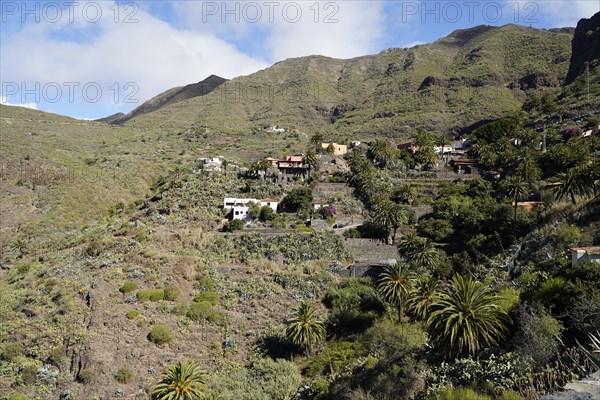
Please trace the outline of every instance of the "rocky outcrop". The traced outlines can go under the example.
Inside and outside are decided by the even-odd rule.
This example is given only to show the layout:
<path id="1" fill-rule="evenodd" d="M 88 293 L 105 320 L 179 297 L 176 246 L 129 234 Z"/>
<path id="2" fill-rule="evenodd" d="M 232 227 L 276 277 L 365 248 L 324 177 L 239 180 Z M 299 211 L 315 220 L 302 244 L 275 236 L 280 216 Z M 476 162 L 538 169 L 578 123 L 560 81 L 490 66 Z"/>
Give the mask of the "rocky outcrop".
<path id="1" fill-rule="evenodd" d="M 590 70 L 596 67 L 600 64 L 600 11 L 588 19 L 581 19 L 577 25 L 572 43 L 572 52 L 570 66 L 565 83 L 570 84 L 585 71 L 587 61 L 590 65 Z"/>
<path id="2" fill-rule="evenodd" d="M 445 87 L 447 84 L 447 80 L 443 78 L 434 76 L 427 76 L 422 82 L 418 90 L 419 91 L 421 91 L 432 86 L 438 86 Z"/>

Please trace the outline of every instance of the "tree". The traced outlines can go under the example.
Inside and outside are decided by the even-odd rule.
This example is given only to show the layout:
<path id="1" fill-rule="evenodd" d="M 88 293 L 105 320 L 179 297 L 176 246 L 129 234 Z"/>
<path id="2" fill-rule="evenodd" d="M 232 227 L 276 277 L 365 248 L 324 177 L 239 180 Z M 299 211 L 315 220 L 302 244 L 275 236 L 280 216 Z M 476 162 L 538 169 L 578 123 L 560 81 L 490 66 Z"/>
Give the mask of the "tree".
<path id="1" fill-rule="evenodd" d="M 518 165 L 515 172 L 515 175 L 519 176 L 521 179 L 530 184 L 535 181 L 539 180 L 542 174 L 542 172 L 535 157 L 532 153 L 528 151 L 521 156 L 518 161 Z"/>
<path id="2" fill-rule="evenodd" d="M 386 199 L 375 205 L 374 210 L 373 222 L 385 229 L 387 236 L 386 240 L 388 244 L 394 244 L 397 228 L 402 224 L 408 222 L 407 214 L 402 206 L 387 199 Z"/>
<path id="3" fill-rule="evenodd" d="M 275 219 L 276 218 L 276 214 L 271 207 L 267 206 L 263 206 L 260 210 L 259 217 L 260 221 L 265 222 L 271 221 Z"/>
<path id="4" fill-rule="evenodd" d="M 304 160 L 309 167 L 309 178 L 311 173 L 312 169 L 316 170 L 318 169 L 319 161 L 319 159 L 314 149 L 310 148 L 308 148 L 304 156 Z"/>
<path id="5" fill-rule="evenodd" d="M 221 166 L 222 164 L 223 173 L 227 174 L 227 169 L 229 165 L 229 161 L 226 159 L 223 160 Z"/>
<path id="6" fill-rule="evenodd" d="M 160 383 L 156 386 L 152 393 L 152 400 L 201 400 L 207 384 L 206 374 L 198 366 L 194 361 L 184 361 L 169 367 L 167 371 L 163 374 L 163 378 Z"/>
<path id="7" fill-rule="evenodd" d="M 495 304 L 497 298 L 491 292 L 489 287 L 480 282 L 474 280 L 469 276 L 455 275 L 450 283 L 431 307 L 431 313 L 428 320 L 431 337 L 438 347 L 446 352 L 446 357 L 459 356 L 467 354 L 474 355 L 485 346 L 497 345 L 499 340 L 507 334 L 507 326 L 511 321 L 509 316 Z"/>
<path id="8" fill-rule="evenodd" d="M 417 236 L 413 234 L 408 234 L 402 242 L 398 246 L 399 254 L 416 267 L 422 269 L 434 270 L 438 265 L 442 258 L 442 253 L 439 249 L 435 248 L 431 240 Z"/>
<path id="9" fill-rule="evenodd" d="M 444 159 L 444 147 L 445 147 L 451 143 L 448 137 L 444 134 L 441 134 L 436 137 L 435 142 L 438 147 L 440 147 L 440 156 L 439 154 L 440 159 Z"/>
<path id="10" fill-rule="evenodd" d="M 286 321 L 287 325 L 286 334 L 288 340 L 294 344 L 303 348 L 307 358 L 310 357 L 313 347 L 324 340 L 326 331 L 323 323 L 316 315 L 316 310 L 314 306 L 302 300 L 294 310 L 292 316 Z"/>
<path id="11" fill-rule="evenodd" d="M 385 270 L 381 273 L 377 287 L 383 298 L 391 304 L 397 307 L 398 311 L 398 316 L 399 322 L 403 321 L 405 307 L 411 287 L 413 275 L 409 267 L 403 264 L 398 263 L 386 266 Z"/>
<path id="12" fill-rule="evenodd" d="M 556 200 L 562 200 L 567 197 L 570 198 L 574 205 L 576 202 L 576 198 L 580 196 L 589 195 L 593 192 L 594 179 L 591 177 L 583 173 L 586 169 L 579 167 L 573 167 L 564 172 L 557 174 L 557 178 L 560 185 L 556 186 L 555 193 Z"/>
<path id="13" fill-rule="evenodd" d="M 514 200 L 514 220 L 516 221 L 517 217 L 517 213 L 518 201 L 523 199 L 527 196 L 529 192 L 529 188 L 526 182 L 519 176 L 514 175 L 504 179 L 501 184 L 503 190 L 507 196 Z"/>
<path id="14" fill-rule="evenodd" d="M 323 134 L 319 132 L 317 132 L 313 134 L 310 139 L 310 143 L 316 146 L 319 145 L 319 149 L 320 148 L 320 144 L 323 142 L 324 138 Z"/>
<path id="15" fill-rule="evenodd" d="M 312 192 L 310 188 L 295 188 L 290 191 L 283 199 L 281 205 L 283 209 L 293 212 L 304 209 L 310 209 L 313 203 L 313 199 Z"/>
<path id="16" fill-rule="evenodd" d="M 394 193 L 394 198 L 399 201 L 405 204 L 412 204 L 413 200 L 414 200 L 418 193 L 417 188 L 413 185 L 409 183 L 403 183 L 405 184 L 400 184 Z"/>
<path id="17" fill-rule="evenodd" d="M 374 162 L 381 167 L 385 167 L 393 160 L 398 157 L 398 152 L 396 148 L 390 144 L 387 139 L 380 138 L 375 141 L 369 148 L 369 153 Z"/>
<path id="18" fill-rule="evenodd" d="M 424 320 L 428 319 L 431 306 L 435 303 L 439 295 L 439 290 L 441 286 L 441 282 L 434 276 L 427 274 L 422 276 L 415 281 L 413 289 L 410 291 L 407 305 L 411 312 L 418 318 Z"/>

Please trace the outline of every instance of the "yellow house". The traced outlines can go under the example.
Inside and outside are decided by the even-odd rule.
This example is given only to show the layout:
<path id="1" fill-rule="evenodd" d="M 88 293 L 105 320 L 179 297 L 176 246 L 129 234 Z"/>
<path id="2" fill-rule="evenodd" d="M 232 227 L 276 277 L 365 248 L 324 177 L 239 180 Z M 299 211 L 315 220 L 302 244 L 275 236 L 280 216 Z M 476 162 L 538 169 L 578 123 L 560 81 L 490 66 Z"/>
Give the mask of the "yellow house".
<path id="1" fill-rule="evenodd" d="M 345 145 L 334 143 L 320 143 L 320 145 L 317 145 L 317 150 L 328 150 L 331 146 L 333 149 L 333 155 L 339 156 L 341 155 L 345 155 L 347 152 L 347 146 Z"/>

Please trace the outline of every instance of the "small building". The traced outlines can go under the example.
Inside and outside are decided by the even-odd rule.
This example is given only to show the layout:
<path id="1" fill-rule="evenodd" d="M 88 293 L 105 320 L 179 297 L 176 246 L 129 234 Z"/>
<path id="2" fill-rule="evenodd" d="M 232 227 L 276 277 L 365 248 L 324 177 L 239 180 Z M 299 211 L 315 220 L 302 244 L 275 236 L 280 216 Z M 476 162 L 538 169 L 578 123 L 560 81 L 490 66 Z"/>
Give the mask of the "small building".
<path id="1" fill-rule="evenodd" d="M 350 146 L 351 148 L 355 148 L 361 145 L 361 142 L 359 141 L 351 141 Z"/>
<path id="2" fill-rule="evenodd" d="M 324 207 L 328 207 L 329 205 L 328 203 L 321 201 L 313 203 L 313 209 L 316 211 Z"/>
<path id="3" fill-rule="evenodd" d="M 208 158 L 199 158 L 197 161 L 203 164 L 202 168 L 205 170 L 212 171 L 220 171 L 222 168 L 222 163 L 224 159 L 224 157 L 220 156 L 216 157 Z"/>
<path id="4" fill-rule="evenodd" d="M 517 202 L 516 204 L 518 207 L 522 207 L 526 209 L 527 211 L 531 212 L 544 205 L 546 203 L 539 201 L 523 201 L 521 202 Z M 514 207 L 516 202 L 511 202 L 512 206 Z"/>
<path id="5" fill-rule="evenodd" d="M 440 154 L 447 154 L 451 153 L 453 149 L 452 146 L 446 145 L 442 146 L 434 146 L 434 152 L 439 155 Z"/>
<path id="6" fill-rule="evenodd" d="M 346 154 L 348 150 L 346 145 L 340 144 L 333 142 L 331 143 L 321 143 L 317 145 L 317 150 L 323 151 L 324 150 L 329 150 L 331 146 L 333 150 L 333 155 L 339 156 L 344 155 Z"/>
<path id="7" fill-rule="evenodd" d="M 223 203 L 223 208 L 231 212 L 232 219 L 238 219 L 246 221 L 248 223 L 253 220 L 248 216 L 248 212 L 251 204 L 257 204 L 261 207 L 268 206 L 276 212 L 279 204 L 279 200 L 270 198 L 259 200 L 251 198 L 239 198 L 225 197 Z"/>
<path id="8" fill-rule="evenodd" d="M 593 246 L 589 247 L 575 247 L 570 249 L 572 258 L 572 266 L 583 262 L 587 262 L 600 263 L 600 246 Z"/>
<path id="9" fill-rule="evenodd" d="M 419 146 L 414 142 L 412 141 L 407 142 L 401 143 L 396 146 L 398 150 L 406 150 L 414 154 L 419 150 Z"/>
<path id="10" fill-rule="evenodd" d="M 468 159 L 454 159 L 449 162 L 455 173 L 460 174 L 472 174 L 476 171 L 477 161 Z"/>
<path id="11" fill-rule="evenodd" d="M 450 146 L 451 146 L 451 154 L 456 155 L 462 155 L 466 154 L 469 149 L 470 147 L 471 149 L 471 142 L 466 139 L 461 139 L 459 140 L 453 141 Z"/>
<path id="12" fill-rule="evenodd" d="M 279 183 L 289 183 L 295 181 L 302 181 L 308 178 L 310 167 L 304 160 L 304 157 L 300 155 L 295 155 L 293 156 L 287 156 L 283 159 L 277 160 L 275 168 L 276 178 Z"/>
<path id="13" fill-rule="evenodd" d="M 283 128 L 280 128 L 276 126 L 271 126 L 268 130 L 272 132 L 281 133 L 283 133 L 287 131 Z"/>

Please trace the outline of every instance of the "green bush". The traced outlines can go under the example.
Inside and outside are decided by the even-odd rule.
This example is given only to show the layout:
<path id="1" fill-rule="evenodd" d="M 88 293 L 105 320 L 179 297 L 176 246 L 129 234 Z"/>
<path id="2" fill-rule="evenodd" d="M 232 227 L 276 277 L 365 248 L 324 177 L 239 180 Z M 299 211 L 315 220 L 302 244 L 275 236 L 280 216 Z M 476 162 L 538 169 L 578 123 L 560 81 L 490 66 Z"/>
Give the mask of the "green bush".
<path id="1" fill-rule="evenodd" d="M 94 377 L 94 372 L 90 369 L 82 369 L 79 373 L 77 377 L 78 381 L 84 384 L 88 384 L 92 382 Z"/>
<path id="2" fill-rule="evenodd" d="M 198 303 L 203 302 L 208 302 L 213 306 L 217 304 L 218 300 L 218 294 L 214 291 L 210 290 L 206 290 L 199 293 L 194 297 L 193 301 Z"/>
<path id="3" fill-rule="evenodd" d="M 190 308 L 190 303 L 186 302 L 180 302 L 174 306 L 171 312 L 174 314 L 181 316 L 186 316 Z"/>
<path id="4" fill-rule="evenodd" d="M 2 359 L 8 361 L 12 361 L 19 356 L 23 354 L 24 347 L 22 343 L 10 343 L 6 345 L 2 351 L 1 356 Z"/>
<path id="5" fill-rule="evenodd" d="M 219 322 L 220 316 L 212 307 L 211 303 L 207 301 L 203 301 L 201 302 L 193 302 L 190 307 L 189 311 L 187 313 L 187 317 L 194 321 L 199 322 L 205 320 L 209 322 L 214 323 Z"/>
<path id="6" fill-rule="evenodd" d="M 32 264 L 30 263 L 24 263 L 26 264 L 21 264 L 16 267 L 16 270 L 17 274 L 21 275 L 25 275 L 31 270 L 32 266 Z"/>
<path id="7" fill-rule="evenodd" d="M 37 379 L 37 372 L 38 368 L 37 367 L 33 365 L 28 365 L 30 366 L 25 367 L 21 373 L 22 380 L 25 385 L 31 385 L 36 383 Z"/>
<path id="8" fill-rule="evenodd" d="M 151 291 L 150 289 L 149 300 L 153 302 L 157 302 L 163 300 L 164 298 L 165 293 L 163 289 L 152 289 Z"/>
<path id="9" fill-rule="evenodd" d="M 446 388 L 446 389 L 434 396 L 429 397 L 428 399 L 435 400 L 492 400 L 491 397 L 485 395 L 479 394 L 472 389 L 464 388 L 460 388 L 456 389 L 452 388 Z"/>
<path id="10" fill-rule="evenodd" d="M 125 281 L 121 287 L 119 289 L 120 292 L 126 294 L 124 293 L 129 293 L 135 290 L 139 287 L 137 282 L 131 281 Z"/>
<path id="11" fill-rule="evenodd" d="M 28 395 L 20 394 L 13 394 L 8 397 L 8 400 L 30 400 L 30 397 L 26 396 Z"/>
<path id="12" fill-rule="evenodd" d="M 56 366 L 60 366 L 65 356 L 66 350 L 66 349 L 62 344 L 51 349 L 48 358 L 49 361 Z"/>
<path id="13" fill-rule="evenodd" d="M 164 300 L 170 301 L 174 301 L 178 298 L 181 293 L 180 289 L 177 287 L 172 286 L 165 289 L 164 290 Z"/>
<path id="14" fill-rule="evenodd" d="M 140 302 L 145 302 L 149 301 L 150 297 L 150 290 L 139 290 L 136 294 L 136 296 Z"/>
<path id="15" fill-rule="evenodd" d="M 170 343 L 172 341 L 173 337 L 172 329 L 168 325 L 162 324 L 158 324 L 153 328 L 149 334 L 148 339 L 152 342 L 156 344 L 161 345 L 166 343 Z"/>
<path id="16" fill-rule="evenodd" d="M 149 290 L 139 290 L 136 295 L 139 301 L 142 302 L 150 301 L 155 302 L 162 300 L 163 300 L 164 296 L 164 290 L 160 289 L 153 289 Z"/>
<path id="17" fill-rule="evenodd" d="M 225 224 L 223 228 L 224 233 L 225 232 L 232 232 L 236 231 L 241 230 L 244 228 L 245 224 L 243 220 L 237 219 L 233 219 Z"/>
<path id="18" fill-rule="evenodd" d="M 327 348 L 316 356 L 312 357 L 305 371 L 306 375 L 310 377 L 315 377 L 319 375 L 326 375 L 330 373 L 334 374 L 339 372 L 345 367 L 360 357 L 367 355 L 367 351 L 362 344 L 355 342 L 341 342 L 339 343 L 334 343 L 332 346 Z"/>
<path id="19" fill-rule="evenodd" d="M 132 381 L 133 375 L 132 371 L 130 369 L 126 367 L 122 367 L 116 372 L 115 376 L 115 380 L 120 383 L 125 384 L 126 384 Z"/>
<path id="20" fill-rule="evenodd" d="M 358 229 L 354 228 L 350 228 L 343 232 L 343 236 L 346 238 L 361 238 L 361 234 Z"/>
<path id="21" fill-rule="evenodd" d="M 141 313 L 137 310 L 131 310 L 126 313 L 126 318 L 130 320 L 137 318 L 140 314 Z"/>

